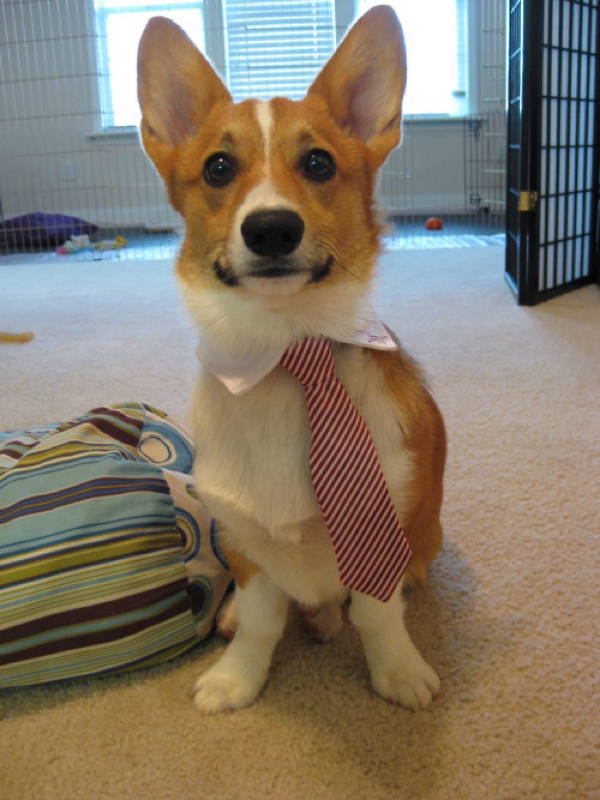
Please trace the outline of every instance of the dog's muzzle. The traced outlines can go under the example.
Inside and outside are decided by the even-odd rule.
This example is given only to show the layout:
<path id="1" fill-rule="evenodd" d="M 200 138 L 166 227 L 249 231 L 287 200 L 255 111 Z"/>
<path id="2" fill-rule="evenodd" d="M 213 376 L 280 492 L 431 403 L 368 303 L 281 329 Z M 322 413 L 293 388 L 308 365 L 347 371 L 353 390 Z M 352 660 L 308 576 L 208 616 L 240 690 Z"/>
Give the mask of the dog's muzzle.
<path id="1" fill-rule="evenodd" d="M 276 279 L 304 275 L 307 283 L 317 283 L 329 275 L 333 262 L 332 256 L 314 265 L 302 264 L 297 251 L 304 237 L 305 225 L 300 215 L 294 211 L 287 209 L 261 209 L 248 214 L 240 226 L 241 235 L 249 257 L 241 270 L 236 269 L 235 265 L 225 266 L 218 260 L 214 262 L 215 275 L 226 285 L 235 288 L 244 278 Z"/>

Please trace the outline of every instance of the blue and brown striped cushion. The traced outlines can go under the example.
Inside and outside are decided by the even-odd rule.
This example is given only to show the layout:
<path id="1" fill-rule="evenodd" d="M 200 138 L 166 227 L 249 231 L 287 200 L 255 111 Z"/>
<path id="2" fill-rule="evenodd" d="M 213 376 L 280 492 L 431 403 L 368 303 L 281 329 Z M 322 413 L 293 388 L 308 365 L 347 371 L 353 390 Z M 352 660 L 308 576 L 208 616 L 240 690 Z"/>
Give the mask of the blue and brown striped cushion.
<path id="1" fill-rule="evenodd" d="M 187 434 L 163 413 L 143 404 L 133 403 L 96 409 L 66 424 L 0 435 L 0 687 L 22 686 L 103 672 L 120 671 L 162 662 L 191 648 L 211 631 L 216 611 L 230 582 L 230 575 L 219 551 L 215 528 L 197 497 L 191 480 L 192 448 Z"/>

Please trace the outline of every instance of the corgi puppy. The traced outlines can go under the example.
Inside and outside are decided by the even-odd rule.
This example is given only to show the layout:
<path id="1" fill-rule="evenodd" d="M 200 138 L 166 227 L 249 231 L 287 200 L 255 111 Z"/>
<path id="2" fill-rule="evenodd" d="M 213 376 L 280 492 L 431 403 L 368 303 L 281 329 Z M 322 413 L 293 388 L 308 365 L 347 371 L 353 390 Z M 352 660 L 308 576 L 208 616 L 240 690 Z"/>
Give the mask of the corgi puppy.
<path id="1" fill-rule="evenodd" d="M 288 346 L 307 337 L 327 337 L 332 343 L 338 376 L 371 433 L 395 510 L 413 552 L 407 575 L 421 582 L 441 545 L 440 511 L 446 439 L 442 418 L 415 364 L 375 317 L 368 303 L 381 233 L 373 198 L 377 170 L 400 139 L 401 104 L 405 86 L 405 50 L 402 29 L 390 6 L 376 6 L 365 14 L 353 27 L 300 102 L 283 98 L 235 103 L 218 75 L 181 29 L 167 18 L 153 17 L 144 31 L 138 51 L 138 92 L 142 113 L 141 132 L 145 148 L 164 181 L 173 207 L 185 218 L 186 233 L 175 267 L 183 298 L 198 328 L 200 372 L 193 402 L 193 422 L 197 451 L 195 474 L 199 493 L 219 525 L 222 547 L 236 579 L 237 627 L 223 655 L 196 683 L 195 704 L 205 714 L 252 704 L 265 684 L 274 650 L 284 630 L 289 598 L 297 602 L 320 638 L 328 638 L 340 628 L 340 607 L 348 593 L 340 580 L 333 547 L 313 490 L 309 466 L 310 435 L 303 387 L 278 361 Z M 439 678 L 413 645 L 403 621 L 401 585 L 387 603 L 357 591 L 350 592 L 349 617 L 360 633 L 374 690 L 386 699 L 416 710 L 427 706 L 439 689 Z"/>

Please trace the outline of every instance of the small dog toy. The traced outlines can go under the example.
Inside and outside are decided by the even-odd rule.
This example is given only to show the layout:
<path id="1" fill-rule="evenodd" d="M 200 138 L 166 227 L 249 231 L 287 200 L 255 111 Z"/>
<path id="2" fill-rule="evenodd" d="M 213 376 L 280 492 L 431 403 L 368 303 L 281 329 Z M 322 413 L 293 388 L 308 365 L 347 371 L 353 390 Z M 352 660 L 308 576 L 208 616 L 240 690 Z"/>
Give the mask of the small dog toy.
<path id="1" fill-rule="evenodd" d="M 58 255 L 68 255 L 77 254 L 83 252 L 104 252 L 123 249 L 127 244 L 127 239 L 120 235 L 116 236 L 114 240 L 103 240 L 96 243 L 91 242 L 88 235 L 74 235 L 55 250 Z"/>
<path id="2" fill-rule="evenodd" d="M 114 240 L 103 240 L 94 244 L 94 249 L 99 252 L 103 252 L 113 250 L 119 250 L 123 248 L 127 245 L 127 239 L 121 235 L 117 235 Z"/>
<path id="3" fill-rule="evenodd" d="M 64 244 L 58 247 L 55 252 L 59 255 L 70 255 L 92 250 L 93 246 L 87 234 L 81 235 L 72 235 L 70 239 L 64 242 Z"/>

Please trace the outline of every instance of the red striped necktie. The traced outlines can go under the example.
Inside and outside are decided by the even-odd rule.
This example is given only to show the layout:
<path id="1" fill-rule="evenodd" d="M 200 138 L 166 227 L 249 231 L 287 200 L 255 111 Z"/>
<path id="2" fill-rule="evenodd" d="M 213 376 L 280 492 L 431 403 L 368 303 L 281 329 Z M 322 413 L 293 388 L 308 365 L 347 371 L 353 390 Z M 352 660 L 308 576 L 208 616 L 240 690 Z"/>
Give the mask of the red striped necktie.
<path id="1" fill-rule="evenodd" d="M 370 595 L 384 602 L 390 599 L 411 558 L 411 549 L 399 523 L 369 430 L 337 376 L 331 342 L 324 338 L 308 338 L 291 346 L 285 351 L 280 363 L 296 377 L 304 387 L 311 431 L 310 466 L 314 490 L 334 547 L 341 581 L 347 588 Z"/>

